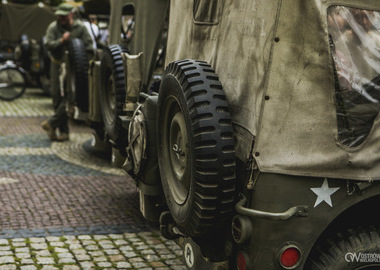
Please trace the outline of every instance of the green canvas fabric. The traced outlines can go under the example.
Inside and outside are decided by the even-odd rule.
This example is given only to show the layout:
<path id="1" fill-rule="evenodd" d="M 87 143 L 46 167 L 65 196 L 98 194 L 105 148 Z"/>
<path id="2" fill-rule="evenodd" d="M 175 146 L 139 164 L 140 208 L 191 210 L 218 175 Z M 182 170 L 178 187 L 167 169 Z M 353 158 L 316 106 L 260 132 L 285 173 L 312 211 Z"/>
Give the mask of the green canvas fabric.
<path id="1" fill-rule="evenodd" d="M 26 34 L 30 38 L 40 41 L 41 37 L 45 34 L 46 29 L 49 24 L 56 19 L 56 17 L 52 9 L 48 7 L 39 7 L 37 4 L 33 5 L 29 5 L 15 4 L 10 3 L 6 4 L 2 4 L 0 7 L 1 14 L 0 19 L 0 39 L 12 42 L 16 42 L 20 41 L 21 35 Z"/>
<path id="2" fill-rule="evenodd" d="M 294 175 L 338 178 L 358 180 L 380 180 L 380 120 L 378 115 L 366 140 L 358 147 L 351 148 L 341 144 L 337 137 L 337 122 L 335 102 L 335 80 L 327 27 L 327 8 L 334 5 L 341 5 L 372 10 L 380 10 L 380 2 L 375 0 L 353 0 L 341 1 L 319 0 L 297 0 L 287 1 L 269 0 L 265 1 L 251 0 L 242 1 L 224 0 L 221 15 L 217 24 L 207 25 L 196 24 L 193 19 L 194 0 L 171 1 L 166 64 L 179 59 L 196 59 L 208 61 L 215 69 L 223 85 L 231 111 L 236 141 L 236 154 L 242 161 L 247 161 L 254 141 L 253 155 L 259 171 Z"/>

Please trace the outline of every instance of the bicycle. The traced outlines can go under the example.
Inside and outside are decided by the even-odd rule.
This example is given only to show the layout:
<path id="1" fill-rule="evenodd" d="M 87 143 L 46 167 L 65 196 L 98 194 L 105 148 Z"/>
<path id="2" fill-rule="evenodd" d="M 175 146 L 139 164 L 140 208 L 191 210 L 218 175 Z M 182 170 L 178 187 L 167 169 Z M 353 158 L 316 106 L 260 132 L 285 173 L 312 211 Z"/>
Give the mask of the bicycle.
<path id="1" fill-rule="evenodd" d="M 0 53 L 0 100 L 11 101 L 21 97 L 25 93 L 26 87 L 26 74 L 24 70 L 13 62 L 13 55 L 6 53 Z"/>

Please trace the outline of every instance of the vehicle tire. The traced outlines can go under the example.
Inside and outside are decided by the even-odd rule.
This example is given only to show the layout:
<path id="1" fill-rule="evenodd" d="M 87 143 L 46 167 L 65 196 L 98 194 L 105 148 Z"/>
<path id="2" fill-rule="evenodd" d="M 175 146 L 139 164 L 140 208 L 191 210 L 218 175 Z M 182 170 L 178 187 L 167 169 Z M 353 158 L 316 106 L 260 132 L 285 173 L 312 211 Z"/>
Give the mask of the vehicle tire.
<path id="1" fill-rule="evenodd" d="M 157 125 L 157 136 L 158 156 L 161 179 L 168 207 L 178 228 L 185 234 L 192 237 L 209 237 L 228 227 L 234 205 L 235 187 L 235 160 L 234 143 L 232 132 L 231 118 L 223 89 L 215 72 L 206 62 L 191 60 L 184 60 L 169 64 L 165 71 L 159 91 Z"/>
<path id="2" fill-rule="evenodd" d="M 21 35 L 20 39 L 21 57 L 20 61 L 21 63 L 22 68 L 27 71 L 30 71 L 31 65 L 31 47 L 30 42 L 28 36 L 24 34 L 25 35 Z"/>
<path id="3" fill-rule="evenodd" d="M 10 101 L 16 99 L 20 97 L 25 93 L 26 87 L 26 79 L 25 72 L 21 71 L 19 67 L 13 66 L 2 66 L 0 69 L 0 99 L 3 100 Z"/>
<path id="4" fill-rule="evenodd" d="M 121 53 L 127 50 L 119 45 L 111 45 L 106 47 L 103 53 L 103 57 L 101 61 L 101 85 L 99 94 L 101 111 L 106 136 L 113 142 L 118 149 L 125 152 L 127 134 L 123 127 L 119 116 L 125 115 L 123 108 L 126 96 L 125 78 Z"/>
<path id="5" fill-rule="evenodd" d="M 371 262 L 366 262 L 359 258 L 360 254 L 377 254 L 379 257 L 380 245 L 380 232 L 379 228 L 371 228 L 367 227 L 362 229 L 349 230 L 345 233 L 336 235 L 334 240 L 329 240 L 317 247 L 311 254 L 308 260 L 308 264 L 305 269 L 319 269 L 321 270 L 326 269 L 342 270 L 365 269 L 380 269 L 380 257 Z"/>
<path id="6" fill-rule="evenodd" d="M 69 65 L 67 68 L 67 78 L 71 92 L 72 96 L 73 105 L 75 105 L 83 112 L 88 112 L 89 102 L 88 76 L 89 63 L 86 50 L 84 43 L 81 39 L 76 38 L 69 41 Z"/>
<path id="7" fill-rule="evenodd" d="M 43 36 L 40 41 L 40 58 L 39 56 L 40 62 L 40 74 L 39 78 L 41 87 L 43 91 L 46 95 L 51 95 L 50 84 L 50 67 L 51 61 L 46 48 L 45 43 L 46 38 Z"/>

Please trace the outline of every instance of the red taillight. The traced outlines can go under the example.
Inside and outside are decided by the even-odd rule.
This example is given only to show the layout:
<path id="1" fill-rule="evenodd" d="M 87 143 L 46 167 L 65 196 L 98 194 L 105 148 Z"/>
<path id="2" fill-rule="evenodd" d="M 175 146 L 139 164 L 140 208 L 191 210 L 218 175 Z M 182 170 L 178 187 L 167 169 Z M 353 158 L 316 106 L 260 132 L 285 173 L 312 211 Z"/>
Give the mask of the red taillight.
<path id="1" fill-rule="evenodd" d="M 244 253 L 240 252 L 237 257 L 237 269 L 240 270 L 245 270 L 246 268 L 246 255 L 245 257 Z"/>
<path id="2" fill-rule="evenodd" d="M 295 247 L 289 247 L 285 249 L 284 250 L 281 254 L 280 261 L 282 266 L 286 268 L 289 268 L 295 266 L 299 261 L 301 256 L 299 249 L 298 249 Z"/>

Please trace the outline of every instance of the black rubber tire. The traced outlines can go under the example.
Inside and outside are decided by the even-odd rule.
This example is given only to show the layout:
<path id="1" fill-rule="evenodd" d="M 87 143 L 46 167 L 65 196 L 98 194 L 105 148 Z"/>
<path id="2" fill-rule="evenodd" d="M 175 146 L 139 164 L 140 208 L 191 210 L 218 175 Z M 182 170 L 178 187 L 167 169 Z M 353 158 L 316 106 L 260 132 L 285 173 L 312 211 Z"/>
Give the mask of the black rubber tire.
<path id="1" fill-rule="evenodd" d="M 235 199 L 235 154 L 231 118 L 223 89 L 219 79 L 212 68 L 205 62 L 193 60 L 184 60 L 169 64 L 165 71 L 159 92 L 157 124 L 157 134 L 158 156 L 161 179 L 168 207 L 178 228 L 185 234 L 192 237 L 211 237 L 227 227 L 230 221 Z"/>
<path id="2" fill-rule="evenodd" d="M 125 78 L 121 53 L 128 51 L 120 45 L 111 45 L 104 49 L 102 61 L 101 62 L 101 85 L 99 94 L 101 111 L 106 137 L 111 140 L 118 149 L 125 152 L 127 134 L 125 130 L 123 129 L 121 120 L 118 116 L 126 115 L 123 108 L 125 102 L 126 94 Z"/>
<path id="3" fill-rule="evenodd" d="M 39 51 L 40 59 L 40 65 L 41 75 L 45 75 L 48 78 L 50 78 L 50 67 L 51 61 L 47 51 L 45 43 L 46 42 L 46 38 L 44 35 L 40 40 L 40 53 Z"/>
<path id="4" fill-rule="evenodd" d="M 314 270 L 318 269 L 323 270 L 327 269 L 342 270 L 367 269 L 380 269 L 380 258 L 377 258 L 377 262 L 367 262 L 369 263 L 362 262 L 353 256 L 358 256 L 361 254 L 377 254 L 379 257 L 380 245 L 380 229 L 376 228 L 364 227 L 366 228 L 352 229 L 342 233 L 338 234 L 332 239 L 327 240 L 323 243 L 314 249 L 308 259 L 305 269 L 309 269 Z"/>
<path id="5" fill-rule="evenodd" d="M 25 73 L 15 66 L 2 66 L 0 69 L 0 99 L 2 100 L 11 101 L 20 97 L 25 93 L 26 87 L 26 78 Z"/>
<path id="6" fill-rule="evenodd" d="M 28 36 L 24 34 L 20 37 L 21 58 L 21 65 L 24 70 L 29 71 L 30 71 L 31 67 L 31 48 Z"/>
<path id="7" fill-rule="evenodd" d="M 39 81 L 41 88 L 45 94 L 51 96 L 50 75 L 50 69 L 51 61 L 46 48 L 45 43 L 46 38 L 44 35 L 40 40 L 40 47 L 39 58 L 40 68 Z"/>
<path id="8" fill-rule="evenodd" d="M 69 83 L 72 96 L 73 105 L 76 105 L 83 112 L 88 112 L 89 104 L 88 76 L 89 63 L 86 50 L 84 43 L 81 39 L 76 38 L 69 41 L 69 65 L 67 68 L 67 83 Z"/>

